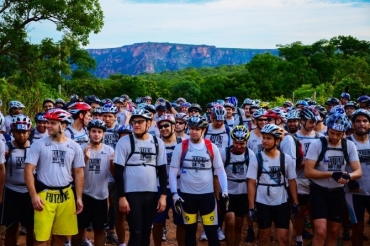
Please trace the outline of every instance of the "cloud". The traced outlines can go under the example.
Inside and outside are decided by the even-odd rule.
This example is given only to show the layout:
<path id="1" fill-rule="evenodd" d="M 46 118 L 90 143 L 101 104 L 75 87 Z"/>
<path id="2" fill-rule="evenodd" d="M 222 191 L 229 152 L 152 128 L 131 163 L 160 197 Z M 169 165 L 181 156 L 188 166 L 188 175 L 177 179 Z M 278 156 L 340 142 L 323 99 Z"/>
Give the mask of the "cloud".
<path id="1" fill-rule="evenodd" d="M 340 35 L 351 35 L 359 39 L 370 40 L 370 6 L 369 1 L 355 1 L 297 0 L 219 0 L 215 1 L 193 0 L 158 0 L 154 1 L 148 0 L 129 1 L 115 0 L 100 0 L 105 16 L 105 24 L 100 34 L 90 36 L 90 43 L 86 48 L 101 48 L 116 47 L 141 42 L 162 42 L 215 45 L 219 47 L 252 48 L 275 48 L 275 44 L 285 44 L 300 41 L 308 44 L 323 39 L 327 39 Z M 44 24 L 32 30 L 32 38 L 36 40 L 44 33 L 50 34 L 53 27 L 49 24 Z M 38 35 L 33 35 L 36 30 Z"/>

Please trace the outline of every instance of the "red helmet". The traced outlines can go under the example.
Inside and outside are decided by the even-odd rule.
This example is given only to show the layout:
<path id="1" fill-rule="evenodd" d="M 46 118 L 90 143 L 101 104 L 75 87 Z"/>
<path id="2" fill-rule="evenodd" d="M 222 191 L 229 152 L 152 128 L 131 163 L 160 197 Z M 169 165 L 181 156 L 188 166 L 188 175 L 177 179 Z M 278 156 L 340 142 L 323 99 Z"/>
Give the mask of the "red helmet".
<path id="1" fill-rule="evenodd" d="M 271 110 L 269 110 L 263 115 L 266 117 L 276 119 L 280 119 L 279 115 L 277 113 L 270 109 Z"/>
<path id="2" fill-rule="evenodd" d="M 70 113 L 64 110 L 57 108 L 53 108 L 55 109 L 49 109 L 51 110 L 47 111 L 44 117 L 48 120 L 55 120 L 57 121 L 71 123 L 72 120 L 71 115 Z"/>
<path id="3" fill-rule="evenodd" d="M 91 110 L 91 106 L 88 104 L 84 102 L 78 102 L 74 103 L 68 107 L 68 111 L 73 115 L 77 114 L 81 111 L 87 111 Z"/>

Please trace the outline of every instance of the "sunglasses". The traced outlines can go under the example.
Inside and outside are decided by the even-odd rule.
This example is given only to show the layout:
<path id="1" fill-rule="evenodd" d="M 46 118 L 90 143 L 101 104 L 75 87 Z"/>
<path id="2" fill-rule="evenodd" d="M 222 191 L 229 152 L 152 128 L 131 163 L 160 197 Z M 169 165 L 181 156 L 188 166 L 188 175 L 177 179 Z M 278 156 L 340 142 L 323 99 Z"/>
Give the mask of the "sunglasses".
<path id="1" fill-rule="evenodd" d="M 159 125 L 158 128 L 161 129 L 170 127 L 170 124 L 162 124 L 164 125 Z"/>
<path id="2" fill-rule="evenodd" d="M 176 124 L 180 124 L 181 125 L 185 124 L 185 122 L 182 122 L 176 121 Z"/>
<path id="3" fill-rule="evenodd" d="M 146 120 L 132 120 L 131 123 L 132 125 L 139 124 L 137 125 L 142 125 Z"/>
<path id="4" fill-rule="evenodd" d="M 257 119 L 258 122 L 266 122 L 270 121 L 270 119 Z"/>
<path id="5" fill-rule="evenodd" d="M 199 113 L 199 111 L 197 110 L 193 110 L 189 111 L 189 113 Z"/>

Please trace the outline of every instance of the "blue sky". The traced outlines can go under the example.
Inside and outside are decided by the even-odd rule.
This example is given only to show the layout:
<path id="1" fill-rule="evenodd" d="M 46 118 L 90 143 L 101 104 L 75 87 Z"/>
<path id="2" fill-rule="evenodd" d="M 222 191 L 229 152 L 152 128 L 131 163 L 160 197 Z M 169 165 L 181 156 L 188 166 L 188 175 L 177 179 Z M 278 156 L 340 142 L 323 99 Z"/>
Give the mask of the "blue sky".
<path id="1" fill-rule="evenodd" d="M 370 40 L 370 0 L 252 0 L 100 0 L 105 17 L 105 25 L 99 34 L 90 36 L 90 44 L 84 48 L 109 48 L 143 42 L 161 42 L 214 45 L 218 47 L 245 48 L 275 48 L 277 44 L 287 44 L 297 41 L 301 41 L 306 44 L 310 44 L 321 39 L 327 39 L 340 35 L 350 35 L 362 40 Z M 31 42 L 38 43 L 42 38 L 51 37 L 56 40 L 60 39 L 60 34 L 56 32 L 53 24 L 45 22 L 31 25 L 29 34 Z"/>

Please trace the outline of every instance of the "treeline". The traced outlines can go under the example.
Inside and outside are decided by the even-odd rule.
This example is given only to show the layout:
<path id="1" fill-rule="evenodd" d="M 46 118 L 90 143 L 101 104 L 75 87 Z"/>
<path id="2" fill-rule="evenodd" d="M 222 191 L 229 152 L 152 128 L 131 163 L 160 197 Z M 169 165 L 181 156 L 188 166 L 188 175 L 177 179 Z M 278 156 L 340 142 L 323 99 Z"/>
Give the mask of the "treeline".
<path id="1" fill-rule="evenodd" d="M 224 66 L 213 68 L 187 69 L 174 72 L 167 71 L 157 74 L 145 74 L 134 76 L 115 74 L 105 79 L 100 79 L 92 76 L 88 71 L 95 64 L 87 58 L 85 53 L 75 54 L 74 60 L 80 64 L 69 77 L 62 76 L 62 95 L 59 95 L 56 80 L 46 81 L 42 79 L 32 78 L 32 84 L 18 83 L 23 80 L 15 74 L 11 77 L 1 79 L 0 91 L 3 102 L 12 99 L 19 99 L 27 105 L 31 113 L 41 110 L 41 99 L 48 97 L 68 99 L 69 94 L 87 95 L 94 94 L 101 98 L 112 98 L 126 93 L 133 99 L 142 96 L 149 95 L 154 98 L 163 97 L 173 100 L 181 96 L 192 102 L 196 102 L 203 106 L 211 101 L 233 95 L 237 97 L 241 103 L 245 97 L 256 98 L 276 104 L 280 104 L 285 100 L 292 100 L 293 94 L 295 100 L 312 97 L 316 91 L 316 101 L 322 103 L 329 97 L 334 96 L 338 97 L 347 85 L 353 100 L 360 95 L 370 93 L 370 42 L 362 40 L 349 36 L 339 36 L 326 40 L 320 40 L 310 45 L 305 45 L 300 42 L 284 45 L 277 45 L 279 52 L 279 56 L 275 56 L 268 53 L 255 56 L 250 63 L 238 66 Z M 46 67 L 44 73 L 51 72 Z M 83 59 L 79 59 L 78 55 L 80 55 Z M 38 75 L 43 73 L 38 71 Z"/>

